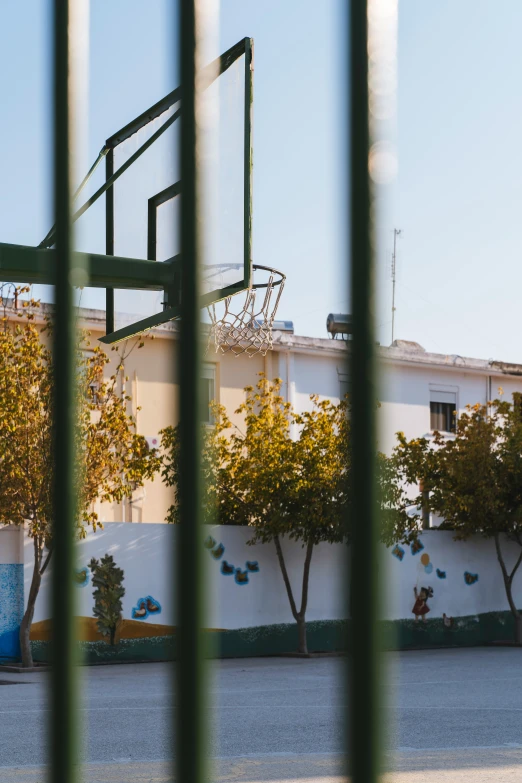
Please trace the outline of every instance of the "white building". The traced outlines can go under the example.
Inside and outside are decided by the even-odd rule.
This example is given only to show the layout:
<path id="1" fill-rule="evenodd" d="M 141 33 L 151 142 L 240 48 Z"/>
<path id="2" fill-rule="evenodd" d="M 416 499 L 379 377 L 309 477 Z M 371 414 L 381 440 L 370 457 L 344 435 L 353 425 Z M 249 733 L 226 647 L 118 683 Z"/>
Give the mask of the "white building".
<path id="1" fill-rule="evenodd" d="M 379 410 L 379 447 L 389 455 L 396 442 L 396 432 L 401 431 L 409 438 L 429 435 L 434 429 L 451 430 L 453 411 L 461 412 L 467 404 L 483 403 L 498 396 L 498 387 L 502 388 L 507 400 L 514 391 L 522 391 L 522 365 L 425 352 L 416 342 L 396 341 L 392 347 L 377 347 L 380 373 L 378 397 L 381 406 Z M 299 412 L 311 408 L 310 394 L 337 401 L 349 391 L 355 379 L 350 378 L 347 367 L 351 342 L 327 337 L 317 338 L 294 335 L 290 322 L 277 322 L 282 327 L 274 332 L 274 348 L 264 357 L 216 353 L 211 347 L 205 356 L 204 375 L 207 395 L 225 406 L 232 420 L 241 427 L 241 417 L 233 414 L 244 400 L 244 386 L 255 384 L 261 371 L 270 379 L 280 377 L 283 382 L 283 393 Z M 136 416 L 138 432 L 155 444 L 162 428 L 176 421 L 178 392 L 177 350 L 178 330 L 174 322 L 152 330 L 156 340 L 148 341 L 142 349 L 131 351 L 125 359 L 121 382 L 132 398 L 128 410 Z M 162 522 L 171 503 L 171 492 L 158 477 L 136 493 L 132 503 L 98 504 L 99 516 L 106 521 Z M 79 324 L 90 331 L 92 343 L 104 333 L 105 315 L 103 311 L 81 309 Z M 115 368 L 116 356 L 108 352 L 112 359 L 108 369 Z M 47 309 L 44 305 L 39 313 L 42 318 Z"/>
<path id="2" fill-rule="evenodd" d="M 390 347 L 377 348 L 379 373 L 378 379 L 380 408 L 379 417 L 381 450 L 390 453 L 396 441 L 396 433 L 401 430 L 408 438 L 428 436 L 436 429 L 451 432 L 454 410 L 461 412 L 467 404 L 485 403 L 503 394 L 505 399 L 510 399 L 514 391 L 522 392 L 522 365 L 451 355 L 428 353 L 417 343 L 398 340 Z M 309 395 L 314 392 L 325 398 L 338 399 L 349 390 L 354 381 L 347 373 L 346 362 L 351 343 L 338 340 L 311 338 L 276 332 L 274 350 L 270 362 L 272 374 L 278 374 L 284 381 L 286 394 L 300 411 L 310 406 Z"/>

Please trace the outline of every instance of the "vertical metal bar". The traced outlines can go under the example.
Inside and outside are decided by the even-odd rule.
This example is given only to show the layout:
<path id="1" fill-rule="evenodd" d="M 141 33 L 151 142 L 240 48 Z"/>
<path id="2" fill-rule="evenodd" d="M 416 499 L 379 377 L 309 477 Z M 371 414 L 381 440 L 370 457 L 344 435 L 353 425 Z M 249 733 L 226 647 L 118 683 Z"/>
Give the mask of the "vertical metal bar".
<path id="1" fill-rule="evenodd" d="M 350 668 L 350 764 L 353 783 L 376 783 L 379 772 L 379 659 L 378 619 L 377 614 L 379 591 L 377 560 L 378 506 L 376 496 L 376 399 L 373 272 L 374 258 L 372 235 L 372 213 L 369 165 L 370 139 L 368 65 L 368 0 L 353 0 L 350 4 L 349 62 L 350 108 L 349 114 L 350 146 L 349 154 L 350 176 L 350 232 L 351 294 L 353 321 L 352 355 L 351 359 L 352 399 L 353 530 L 351 568 L 351 612 L 352 618 Z"/>
<path id="2" fill-rule="evenodd" d="M 157 206 L 153 199 L 149 199 L 148 204 L 148 218 L 147 241 L 147 260 L 156 260 L 157 238 Z"/>
<path id="3" fill-rule="evenodd" d="M 74 540 L 76 511 L 75 492 L 75 322 L 73 310 L 73 286 L 74 269 L 71 215 L 71 172 L 73 85 L 71 55 L 71 44 L 74 34 L 71 0 L 54 0 L 54 197 L 56 240 L 54 347 L 53 354 L 55 386 L 54 409 L 55 438 L 54 442 L 53 531 L 52 597 L 54 637 L 53 642 L 51 748 L 51 783 L 70 783 L 76 779 L 76 694 L 74 670 L 74 600 L 73 586 Z"/>
<path id="4" fill-rule="evenodd" d="M 105 198 L 106 216 L 106 255 L 114 255 L 114 186 L 111 186 L 106 192 Z M 114 288 L 106 288 L 106 334 L 110 334 L 114 332 Z M 106 182 L 114 173 L 114 150 L 111 146 L 106 156 Z"/>
<path id="5" fill-rule="evenodd" d="M 178 535 L 177 580 L 178 655 L 177 666 L 177 780 L 187 783 L 202 783 L 205 778 L 206 738 L 204 631 L 205 570 L 203 565 L 200 458 L 200 443 L 201 431 L 199 417 L 201 336 L 199 295 L 201 238 L 200 233 L 199 129 L 201 125 L 201 103 L 197 82 L 200 55 L 199 51 L 203 5 L 199 0 L 184 0 L 180 5 L 179 39 L 181 84 L 181 127 L 180 164 L 182 188 L 181 215 L 182 295 L 179 353 L 181 478 L 179 495 L 181 518 Z"/>
<path id="6" fill-rule="evenodd" d="M 244 185 L 244 280 L 246 285 L 250 285 L 252 281 L 252 206 L 253 195 L 252 178 L 253 156 L 252 141 L 253 95 L 254 48 L 252 39 L 246 37 L 245 42 L 245 107 L 244 130 L 244 170 L 245 174 Z"/>

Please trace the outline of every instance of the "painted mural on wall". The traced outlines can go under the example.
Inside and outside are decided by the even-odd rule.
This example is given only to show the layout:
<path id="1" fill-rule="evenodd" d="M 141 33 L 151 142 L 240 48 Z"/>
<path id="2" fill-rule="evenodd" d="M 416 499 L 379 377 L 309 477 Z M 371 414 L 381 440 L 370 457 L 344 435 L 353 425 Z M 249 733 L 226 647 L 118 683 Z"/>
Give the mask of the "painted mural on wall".
<path id="1" fill-rule="evenodd" d="M 392 555 L 398 559 L 400 561 L 402 561 L 405 555 L 405 550 L 398 544 L 397 544 L 393 547 L 392 551 Z"/>
<path id="2" fill-rule="evenodd" d="M 412 610 L 416 623 L 420 621 L 426 623 L 428 614 L 432 610 L 428 602 L 435 594 L 434 588 L 425 580 L 425 576 L 429 576 L 434 573 L 439 580 L 447 580 L 447 569 L 435 568 L 430 555 L 426 550 L 424 543 L 420 537 L 410 545 L 411 556 L 414 557 L 420 554 L 417 570 L 417 584 L 413 589 L 415 601 Z M 406 550 L 397 543 L 391 550 L 391 554 L 402 563 L 406 554 Z M 444 629 L 455 628 L 454 618 L 442 611 L 441 619 Z M 478 574 L 472 574 L 466 570 L 464 574 L 464 581 L 468 586 L 474 584 L 478 581 Z"/>
<path id="3" fill-rule="evenodd" d="M 132 610 L 132 618 L 138 620 L 143 620 L 152 615 L 159 615 L 161 612 L 161 606 L 159 602 L 150 595 L 142 598 L 138 599 L 136 606 Z"/>
<path id="4" fill-rule="evenodd" d="M 249 575 L 253 573 L 258 573 L 260 569 L 258 561 L 246 561 L 243 569 L 234 565 L 223 559 L 221 563 L 220 573 L 225 576 L 233 576 L 236 584 L 242 586 L 249 584 Z M 226 550 L 222 542 L 218 544 L 212 536 L 207 536 L 203 545 L 209 551 L 214 560 L 220 560 Z"/>
<path id="5" fill-rule="evenodd" d="M 384 610 L 386 625 L 399 648 L 478 644 L 511 637 L 511 621 L 500 570 L 491 566 L 495 545 L 478 537 L 469 542 L 455 542 L 450 530 L 421 532 L 419 548 L 399 543 L 381 551 L 388 561 L 392 589 L 387 596 Z M 170 598 L 172 573 L 171 554 L 176 550 L 178 535 L 175 526 L 159 525 L 144 526 L 112 523 L 80 544 L 82 570 L 93 556 L 99 560 L 109 551 L 124 574 L 123 607 L 113 646 L 100 632 L 93 613 L 92 574 L 88 568 L 89 586 L 84 590 L 84 574 L 79 574 L 77 598 L 82 614 L 79 624 L 82 652 L 88 660 L 166 660 L 176 647 L 175 606 Z M 213 598 L 209 610 L 209 628 L 212 632 L 213 647 L 222 657 L 289 652 L 295 647 L 295 629 L 281 596 L 280 572 L 273 546 L 259 544 L 254 551 L 247 543 L 252 531 L 230 526 L 211 526 L 200 539 Z M 311 639 L 315 649 L 334 650 L 345 632 L 344 607 L 336 599 L 342 583 L 346 548 L 321 544 L 314 556 L 311 592 Z M 32 638 L 38 647 L 36 659 L 46 661 L 52 629 L 48 614 L 50 577 L 46 579 L 38 602 Z M 286 541 L 290 579 L 299 581 L 302 577 L 302 553 L 299 546 Z M 516 586 L 518 605 L 522 605 L 522 577 Z M 507 539 L 505 545 L 510 557 L 516 556 Z M 33 554 L 27 545 L 26 564 Z M 31 581 L 26 568 L 26 591 Z M 17 641 L 18 623 L 13 638 Z M 412 611 L 418 599 L 417 612 Z"/>
<path id="6" fill-rule="evenodd" d="M 421 559 L 421 563 L 424 567 L 424 570 L 426 574 L 431 574 L 433 570 L 433 565 L 430 561 L 430 557 L 428 553 L 423 553 L 421 556 L 420 561 Z"/>
<path id="7" fill-rule="evenodd" d="M 102 637 L 106 637 L 111 645 L 115 644 L 117 632 L 122 620 L 122 599 L 125 594 L 125 588 L 123 587 L 124 571 L 117 566 L 112 555 L 107 554 L 99 560 L 92 558 L 88 565 L 92 575 L 94 606 L 93 613 L 97 623 L 97 628 Z"/>
<path id="8" fill-rule="evenodd" d="M 18 658 L 20 650 L 19 643 L 19 631 L 24 609 L 24 577 L 22 564 L 0 564 L 0 659 L 7 659 Z"/>
<path id="9" fill-rule="evenodd" d="M 427 613 L 429 613 L 430 609 L 427 602 L 429 598 L 433 597 L 434 591 L 431 586 L 425 587 L 421 587 L 419 591 L 416 586 L 412 589 L 414 590 L 415 602 L 411 612 L 415 615 L 415 620 L 417 621 L 421 618 L 425 623 Z"/>
<path id="10" fill-rule="evenodd" d="M 74 574 L 74 584 L 78 587 L 86 587 L 89 583 L 90 579 L 89 575 L 89 571 L 87 567 L 84 567 L 79 569 L 75 569 Z"/>

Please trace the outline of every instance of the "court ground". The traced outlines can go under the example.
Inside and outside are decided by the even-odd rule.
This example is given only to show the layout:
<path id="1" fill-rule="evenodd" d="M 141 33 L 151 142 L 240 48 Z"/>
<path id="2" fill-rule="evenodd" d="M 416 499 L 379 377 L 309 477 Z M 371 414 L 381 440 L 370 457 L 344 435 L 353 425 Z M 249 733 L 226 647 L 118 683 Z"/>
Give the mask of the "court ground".
<path id="1" fill-rule="evenodd" d="M 386 783 L 515 781 L 522 775 L 522 650 L 506 649 L 463 649 L 399 653 L 386 655 L 384 719 L 385 723 Z M 227 660 L 213 665 L 210 715 L 213 727 L 211 779 L 223 783 L 254 783 L 264 781 L 326 783 L 344 780 L 340 766 L 342 743 L 341 715 L 346 700 L 338 682 L 341 659 L 268 659 Z M 169 667 L 164 664 L 98 666 L 83 670 L 85 692 L 82 707 L 83 736 L 87 780 L 111 783 L 163 782 L 171 780 L 166 760 L 172 755 L 169 738 L 172 692 Z M 0 779 L 6 783 L 43 782 L 44 740 L 49 711 L 46 696 L 46 674 L 2 674 L 0 690 Z"/>

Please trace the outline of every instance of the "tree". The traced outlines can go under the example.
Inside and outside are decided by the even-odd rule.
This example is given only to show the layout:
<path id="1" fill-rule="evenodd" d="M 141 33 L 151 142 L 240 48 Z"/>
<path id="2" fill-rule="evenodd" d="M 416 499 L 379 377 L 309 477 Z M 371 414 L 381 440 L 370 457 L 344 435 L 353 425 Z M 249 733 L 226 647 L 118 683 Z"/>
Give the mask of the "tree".
<path id="1" fill-rule="evenodd" d="M 100 633 L 104 636 L 109 636 L 109 642 L 111 646 L 115 644 L 115 635 L 122 616 L 122 599 L 125 594 L 125 589 L 122 585 L 124 574 L 123 570 L 117 567 L 112 556 L 107 554 L 98 561 L 93 557 L 88 565 L 93 575 L 93 585 L 95 589 L 93 593 L 95 604 L 93 612 L 97 620 L 97 626 Z"/>
<path id="2" fill-rule="evenodd" d="M 399 474 L 406 485 L 422 486 L 423 491 L 412 501 L 419 506 L 424 501 L 430 509 L 440 515 L 444 521 L 441 527 L 453 530 L 455 540 L 466 540 L 475 534 L 494 540 L 496 556 L 501 570 L 507 598 L 514 622 L 516 644 L 522 645 L 522 617 L 513 597 L 513 582 L 522 560 L 522 396 L 518 393 L 513 395 L 513 404 L 499 398 L 488 405 L 468 406 L 459 419 L 455 437 L 449 438 L 437 432 L 432 443 L 423 438 L 407 441 L 402 433 L 398 434 L 399 443 L 395 451 L 394 458 Z M 515 564 L 508 567 L 502 547 L 502 534 L 521 548 Z"/>
<path id="3" fill-rule="evenodd" d="M 20 642 L 23 666 L 32 667 L 30 631 L 42 578 L 51 560 L 53 551 L 53 521 L 52 490 L 53 483 L 52 444 L 53 371 L 50 352 L 46 345 L 51 333 L 51 323 L 38 326 L 35 320 L 36 302 L 26 302 L 20 311 L 3 312 L 0 334 L 0 524 L 27 525 L 28 536 L 33 540 L 34 564 L 30 591 L 20 630 Z M 90 349 L 87 333 L 79 340 L 77 353 L 78 415 L 77 437 L 78 447 L 77 483 L 78 505 L 77 533 L 80 538 L 86 536 L 86 525 L 95 529 L 100 524 L 93 507 L 95 501 L 120 502 L 159 469 L 157 452 L 149 450 L 144 437 L 136 434 L 134 418 L 127 413 L 128 396 L 117 392 L 117 377 L 123 364 L 121 353 L 114 374 L 106 380 L 103 373 L 110 359 L 99 346 Z"/>
<path id="4" fill-rule="evenodd" d="M 312 409 L 300 415 L 280 395 L 281 380 L 270 382 L 262 374 L 257 386 L 245 388 L 246 400 L 235 413 L 244 415 L 245 431 L 233 430 L 227 438 L 225 433 L 231 426 L 223 407 L 214 408 L 216 427 L 206 434 L 202 460 L 202 469 L 207 488 L 205 508 L 207 521 L 250 526 L 254 530 L 249 544 L 273 542 L 298 634 L 298 651 L 307 654 L 306 621 L 310 571 L 314 547 L 321 542 L 337 543 L 350 539 L 351 469 L 349 402 L 342 400 L 339 405 L 312 395 Z M 403 492 L 392 484 L 393 473 L 384 454 L 379 456 L 381 485 L 381 507 L 384 512 L 383 540 L 395 541 L 410 535 L 409 520 L 404 510 L 397 510 Z M 284 537 L 300 542 L 305 550 L 299 606 L 289 578 L 282 545 Z M 179 453 L 172 449 L 174 443 L 178 449 L 176 427 L 163 432 L 164 461 L 163 478 L 175 487 L 178 480 Z M 177 509 L 174 505 L 168 521 L 177 521 Z"/>
<path id="5" fill-rule="evenodd" d="M 202 425 L 202 443 L 201 466 L 204 492 L 202 506 L 204 524 L 238 524 L 239 512 L 243 502 L 235 496 L 231 467 L 229 441 L 225 433 L 229 431 L 232 425 L 223 406 L 212 403 L 214 426 Z M 161 477 L 166 486 L 173 488 L 174 501 L 167 511 L 166 522 L 177 525 L 180 521 L 178 498 L 180 475 L 180 438 L 179 425 L 166 427 L 160 432 L 161 440 Z"/>

